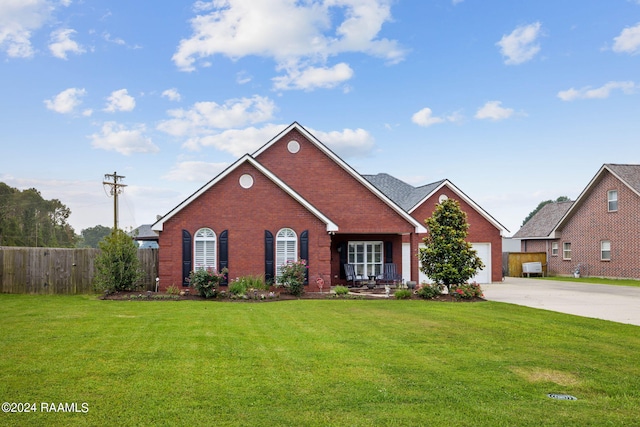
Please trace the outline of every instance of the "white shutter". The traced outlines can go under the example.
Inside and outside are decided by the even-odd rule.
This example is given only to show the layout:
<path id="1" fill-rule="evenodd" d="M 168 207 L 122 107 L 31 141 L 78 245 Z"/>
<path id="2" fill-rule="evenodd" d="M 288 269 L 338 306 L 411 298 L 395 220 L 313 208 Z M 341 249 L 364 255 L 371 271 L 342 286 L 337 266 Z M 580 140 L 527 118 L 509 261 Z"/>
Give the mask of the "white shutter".
<path id="1" fill-rule="evenodd" d="M 276 277 L 280 275 L 282 270 L 282 266 L 289 262 L 293 262 L 297 261 L 297 238 L 296 234 L 292 229 L 284 228 L 279 231 L 276 236 Z"/>
<path id="2" fill-rule="evenodd" d="M 208 228 L 204 228 L 196 231 L 194 238 L 194 270 L 212 269 L 216 269 L 216 255 L 215 251 L 216 245 L 216 237 L 214 231 Z"/>

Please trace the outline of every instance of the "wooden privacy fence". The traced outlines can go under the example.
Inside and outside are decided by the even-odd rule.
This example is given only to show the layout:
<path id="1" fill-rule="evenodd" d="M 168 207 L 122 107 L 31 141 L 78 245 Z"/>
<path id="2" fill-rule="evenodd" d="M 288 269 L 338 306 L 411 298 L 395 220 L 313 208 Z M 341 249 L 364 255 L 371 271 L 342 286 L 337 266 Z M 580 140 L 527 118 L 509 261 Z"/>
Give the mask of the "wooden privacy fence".
<path id="1" fill-rule="evenodd" d="M 541 262 L 545 277 L 547 274 L 547 254 L 544 252 L 510 252 L 508 255 L 508 270 L 507 275 L 513 277 L 521 277 L 523 272 L 522 269 L 522 264 L 530 262 Z"/>
<path id="2" fill-rule="evenodd" d="M 92 249 L 35 248 L 13 247 L 0 247 L 0 293 L 29 294 L 77 294 L 94 293 L 93 282 L 95 271 L 94 262 L 99 250 Z M 142 290 L 155 290 L 155 280 L 158 274 L 158 249 L 138 249 L 138 255 L 144 275 L 142 283 Z"/>

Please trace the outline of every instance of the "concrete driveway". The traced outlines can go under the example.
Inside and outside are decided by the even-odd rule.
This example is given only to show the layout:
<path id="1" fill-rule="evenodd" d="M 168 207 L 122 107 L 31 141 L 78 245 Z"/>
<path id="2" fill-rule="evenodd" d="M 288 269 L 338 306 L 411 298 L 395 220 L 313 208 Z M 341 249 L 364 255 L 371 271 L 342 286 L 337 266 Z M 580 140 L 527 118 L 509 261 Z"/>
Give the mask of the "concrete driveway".
<path id="1" fill-rule="evenodd" d="M 522 278 L 507 277 L 504 282 L 482 285 L 486 300 L 509 303 L 581 316 L 601 319 L 640 326 L 640 288 L 634 287 L 590 284 Z"/>

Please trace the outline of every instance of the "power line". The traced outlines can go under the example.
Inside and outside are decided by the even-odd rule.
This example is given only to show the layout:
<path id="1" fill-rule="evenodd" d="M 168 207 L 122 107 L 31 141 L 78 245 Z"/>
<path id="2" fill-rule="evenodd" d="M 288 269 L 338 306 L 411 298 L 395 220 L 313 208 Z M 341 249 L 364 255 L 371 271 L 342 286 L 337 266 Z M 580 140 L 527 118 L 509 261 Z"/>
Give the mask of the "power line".
<path id="1" fill-rule="evenodd" d="M 118 195 L 122 193 L 124 188 L 126 185 L 119 182 L 126 177 L 124 176 L 120 176 L 115 172 L 112 174 L 105 174 L 104 177 L 103 185 L 108 186 L 110 195 L 114 197 L 114 231 L 118 229 Z"/>

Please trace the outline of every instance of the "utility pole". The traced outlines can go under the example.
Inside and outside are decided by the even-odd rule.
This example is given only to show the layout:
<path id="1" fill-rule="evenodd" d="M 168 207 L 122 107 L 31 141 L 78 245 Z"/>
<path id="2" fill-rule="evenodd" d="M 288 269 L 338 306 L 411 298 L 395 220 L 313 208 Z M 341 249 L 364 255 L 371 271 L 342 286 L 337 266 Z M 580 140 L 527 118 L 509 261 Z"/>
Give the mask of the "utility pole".
<path id="1" fill-rule="evenodd" d="M 109 194 L 114 197 L 114 231 L 118 229 L 118 195 L 122 193 L 123 189 L 126 185 L 119 182 L 126 177 L 124 176 L 120 176 L 115 172 L 112 174 L 105 174 L 104 177 L 103 185 L 109 186 Z"/>

